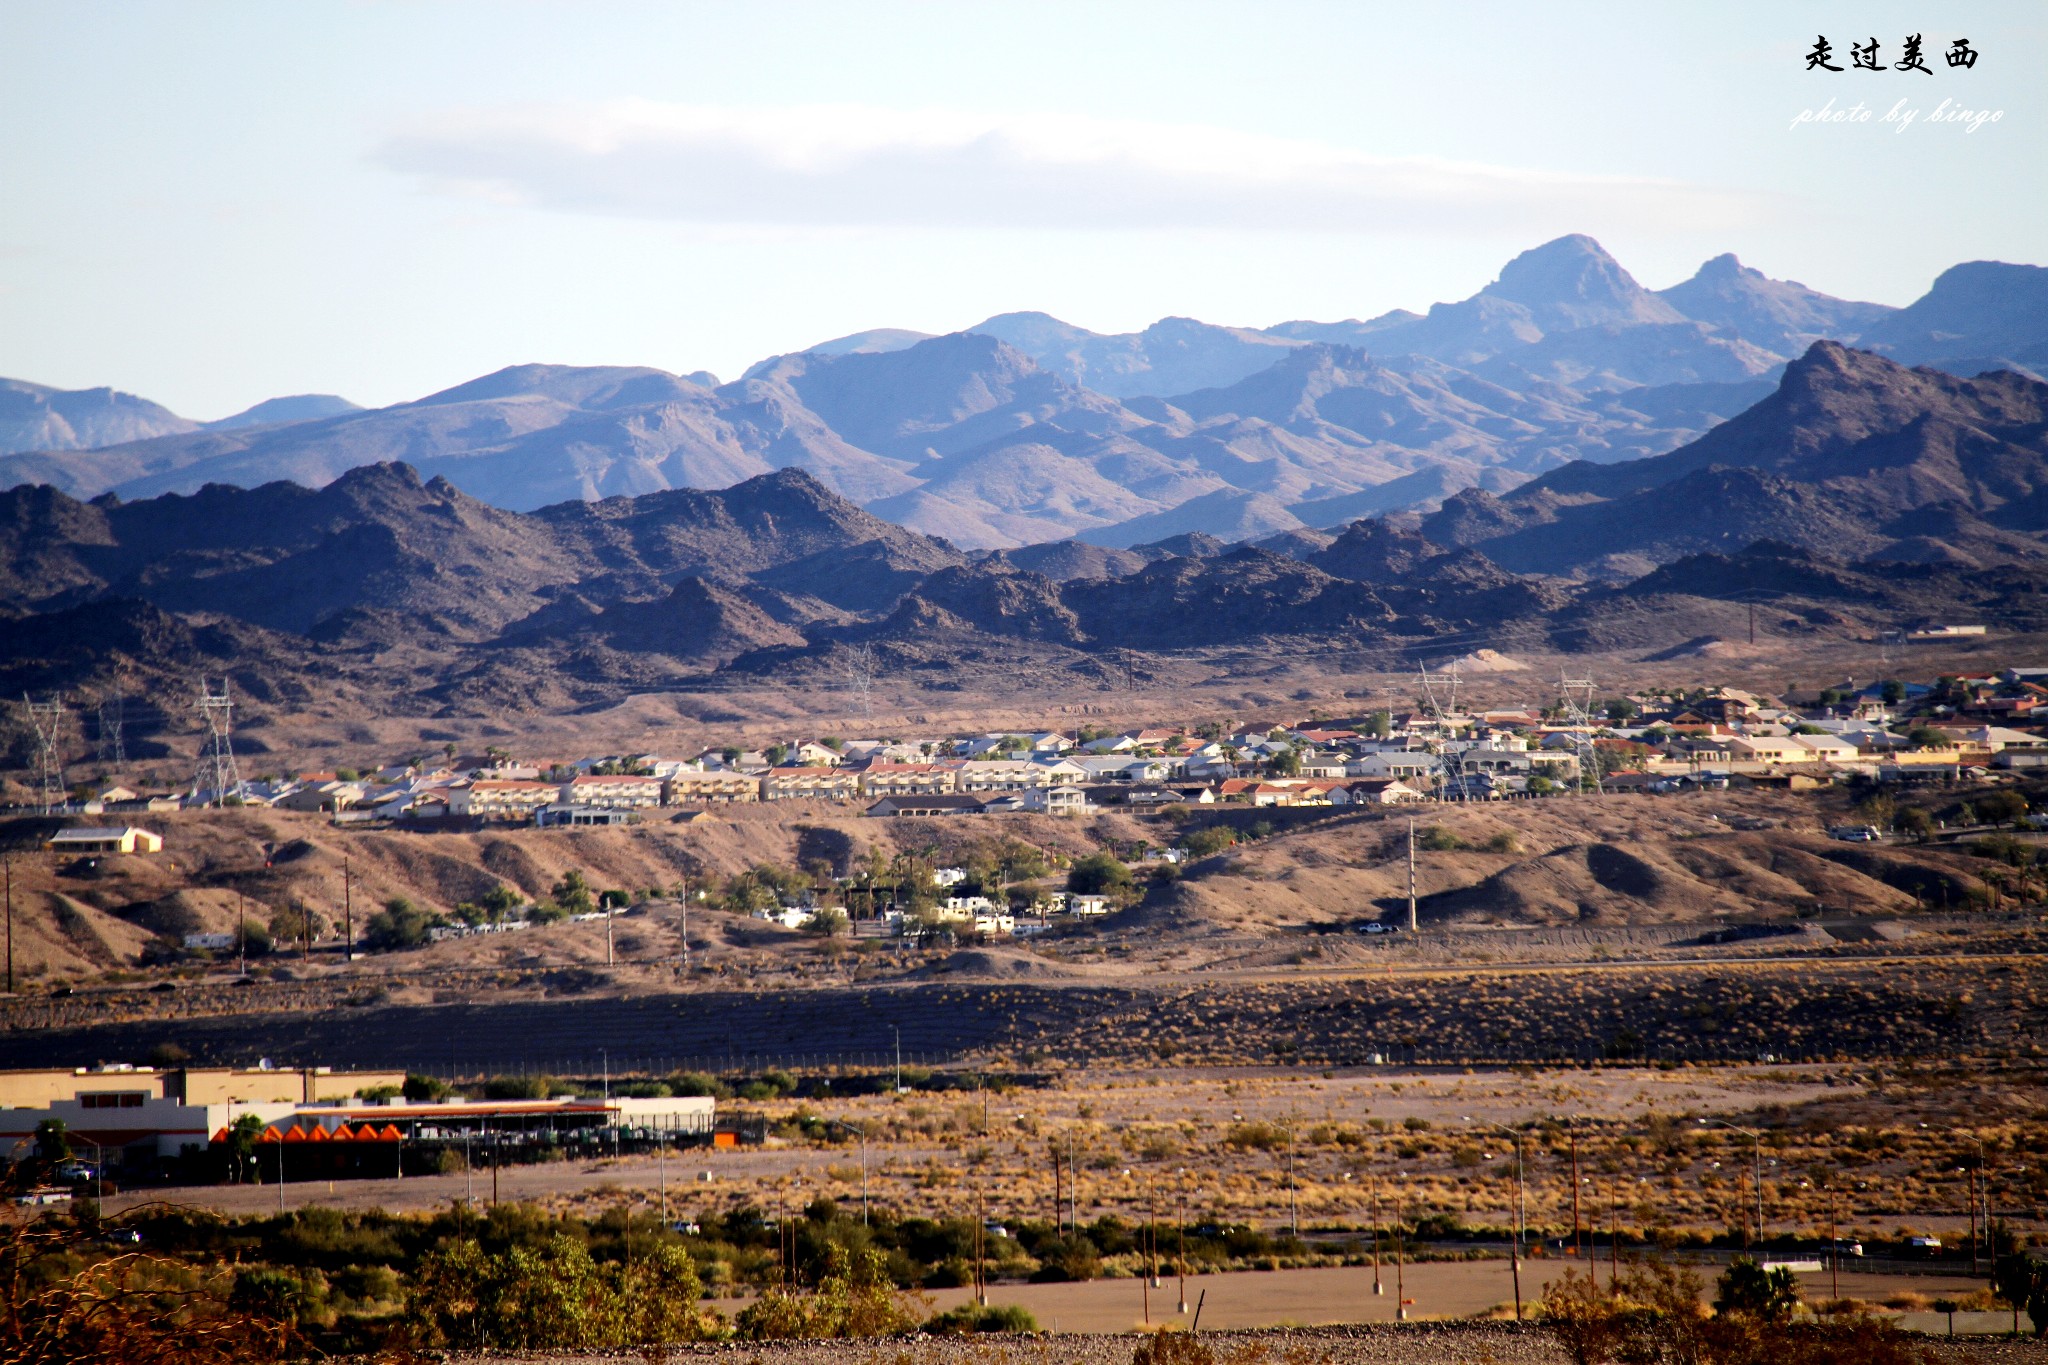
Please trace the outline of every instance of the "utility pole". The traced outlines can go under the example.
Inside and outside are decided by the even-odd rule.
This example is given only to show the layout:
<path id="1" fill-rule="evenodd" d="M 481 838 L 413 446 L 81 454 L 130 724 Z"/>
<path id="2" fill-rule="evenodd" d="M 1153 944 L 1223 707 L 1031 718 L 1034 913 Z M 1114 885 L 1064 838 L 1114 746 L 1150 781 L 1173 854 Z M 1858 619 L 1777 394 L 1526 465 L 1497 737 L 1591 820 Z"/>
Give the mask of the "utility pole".
<path id="1" fill-rule="evenodd" d="M 1839 1192 L 1831 1186 L 1829 1190 L 1830 1212 L 1830 1247 L 1831 1299 L 1840 1302 L 1839 1284 L 1839 1263 L 1841 1251 L 1838 1227 L 1839 1221 L 1838 1210 Z"/>
<path id="2" fill-rule="evenodd" d="M 1418 932 L 1417 909 L 1417 875 L 1415 829 L 1415 820 L 1411 817 L 1407 823 L 1408 899 L 1408 911 L 1407 930 L 1412 934 Z"/>
<path id="3" fill-rule="evenodd" d="M 1748 643 L 1753 646 L 1756 642 L 1756 605 L 1753 601 L 1748 604 Z"/>
<path id="4" fill-rule="evenodd" d="M 7 991 L 11 996 L 15 991 L 15 974 L 14 967 L 13 934 L 12 857 L 11 853 L 0 856 L 0 865 L 4 865 L 6 925 L 6 957 Z"/>
<path id="5" fill-rule="evenodd" d="M 295 896 L 302 934 L 302 962 L 309 962 L 312 931 L 310 914 L 306 909 L 302 896 Z"/>
<path id="6" fill-rule="evenodd" d="M 1374 1282 L 1373 1291 L 1376 1296 L 1383 1296 L 1384 1289 L 1381 1277 L 1381 1229 L 1378 1190 L 1378 1178 L 1376 1174 L 1372 1179 L 1371 1192 L 1371 1211 L 1373 1234 L 1373 1260 Z"/>
<path id="7" fill-rule="evenodd" d="M 1404 1266 L 1405 1232 L 1402 1228 L 1405 1200 L 1397 1198 L 1395 1254 L 1396 1264 L 1396 1321 L 1405 1321 L 1408 1316 L 1404 1284 Z"/>
<path id="8" fill-rule="evenodd" d="M 246 954 L 246 916 L 245 893 L 239 884 L 237 890 L 238 921 L 237 926 L 238 976 L 247 977 Z"/>
<path id="9" fill-rule="evenodd" d="M 1295 1167 L 1296 1151 L 1296 1137 L 1294 1128 L 1290 1126 L 1288 1130 L 1289 1141 L 1288 1150 L 1288 1174 L 1290 1225 L 1290 1235 L 1298 1241 L 1299 1233 Z"/>
<path id="10" fill-rule="evenodd" d="M 354 959 L 354 943 L 352 913 L 351 866 L 349 856 L 344 854 L 344 915 L 345 919 L 344 942 L 346 963 L 352 964 Z"/>
<path id="11" fill-rule="evenodd" d="M 1581 1219 L 1580 1210 L 1580 1169 L 1577 1136 L 1575 1131 L 1570 1134 L 1571 1152 L 1572 1207 L 1573 1227 L 1572 1231 L 1573 1247 L 1573 1257 L 1578 1258 L 1581 1249 L 1580 1234 Z"/>

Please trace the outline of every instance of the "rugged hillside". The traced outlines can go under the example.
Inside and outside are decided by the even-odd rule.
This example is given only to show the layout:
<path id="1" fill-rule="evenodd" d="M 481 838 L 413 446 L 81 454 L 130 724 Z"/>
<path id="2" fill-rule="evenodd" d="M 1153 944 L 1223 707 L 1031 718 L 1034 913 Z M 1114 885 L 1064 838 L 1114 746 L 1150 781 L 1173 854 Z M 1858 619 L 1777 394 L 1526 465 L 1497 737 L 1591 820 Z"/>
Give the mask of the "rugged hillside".
<path id="1" fill-rule="evenodd" d="M 1597 569 L 1604 560 L 1657 563 L 1702 550 L 1735 548 L 1766 537 L 1839 559 L 1892 557 L 1980 563 L 1985 555 L 2028 557 L 2042 552 L 2038 532 L 2048 524 L 2048 385 L 2007 371 L 1964 380 L 1935 370 L 1910 370 L 1875 355 L 1820 341 L 1790 367 L 1774 394 L 1691 444 L 1667 455 L 1614 465 L 1575 463 L 1499 498 L 1472 490 L 1458 495 L 1424 523 L 1424 533 L 1441 544 L 1480 544 L 1499 562 L 1519 571 L 1561 573 Z M 1939 535 L 1953 530 L 1962 543 L 1944 549 Z"/>

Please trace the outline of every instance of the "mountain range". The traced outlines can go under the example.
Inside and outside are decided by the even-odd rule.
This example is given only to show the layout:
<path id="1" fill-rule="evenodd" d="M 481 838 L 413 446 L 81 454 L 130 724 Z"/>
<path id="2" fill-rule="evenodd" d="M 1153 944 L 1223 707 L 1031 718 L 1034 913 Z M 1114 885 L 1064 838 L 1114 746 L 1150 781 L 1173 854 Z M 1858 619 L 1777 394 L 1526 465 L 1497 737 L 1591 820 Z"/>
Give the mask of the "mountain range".
<path id="1" fill-rule="evenodd" d="M 1590 238 L 1570 235 L 1519 255 L 1472 298 L 1358 322 L 1289 322 L 1255 331 L 1171 317 L 1133 334 L 1099 335 L 1039 313 L 1008 313 L 944 337 L 880 328 L 759 362 L 734 382 L 636 367 L 515 366 L 414 401 L 368 411 L 319 395 L 270 401 L 224 421 L 199 425 L 131 395 L 0 382 L 0 485 L 47 484 L 77 499 L 192 494 L 213 483 L 252 488 L 281 479 L 318 488 L 361 466 L 398 461 L 508 512 L 736 483 L 795 468 L 883 519 L 972 551 L 1080 539 L 1115 550 L 1196 533 L 1234 542 L 1322 528 L 1398 509 L 1433 509 L 1468 489 L 1497 499 L 1577 463 L 1614 464 L 1678 450 L 1771 393 L 1783 367 L 1818 340 L 1853 341 L 1873 353 L 1966 376 L 1996 368 L 2029 376 L 2048 366 L 2048 269 L 1978 262 L 1947 270 L 1924 298 L 1903 309 L 1839 300 L 1717 256 L 1681 285 L 1650 292 Z"/>
<path id="2" fill-rule="evenodd" d="M 316 698 L 338 687 L 464 712 L 590 704 L 636 691 L 747 685 L 741 679 L 830 680 L 852 649 L 868 649 L 937 687 L 962 667 L 1051 670 L 1098 681 L 1129 652 L 1288 656 L 1307 646 L 1375 652 L 1391 662 L 1457 640 L 1515 647 L 1665 649 L 1738 601 L 1766 603 L 1775 632 L 1857 634 L 1922 619 L 1995 619 L 2013 629 L 2048 627 L 2048 384 L 2008 370 L 1965 379 L 1819 340 L 1790 364 L 1763 399 L 1676 451 L 1613 463 L 1575 460 L 1501 494 L 1466 488 L 1429 511 L 1357 518 L 1338 528 L 1223 537 L 1188 531 L 1114 547 L 1072 538 L 992 551 L 968 548 L 879 517 L 802 469 L 769 470 L 718 490 L 668 490 L 510 511 L 400 462 L 356 466 L 317 488 L 291 482 L 84 501 L 44 484 L 0 494 L 0 690 L 96 689 L 120 679 L 171 684 L 198 668 L 233 671 L 257 700 Z M 1002 358 L 1004 382 L 967 393 L 955 369 L 907 401 L 877 408 L 825 358 L 797 357 L 748 383 L 777 385 L 895 459 L 937 440 L 927 464 L 978 448 L 961 428 L 1055 401 L 1114 421 L 1124 407 L 1048 373 L 994 337 L 949 340 L 959 354 Z M 1335 345 L 1317 342 L 1281 362 L 1302 372 L 1349 373 Z M 585 374 L 584 403 L 668 377 Z M 917 348 L 868 354 L 909 366 Z"/>

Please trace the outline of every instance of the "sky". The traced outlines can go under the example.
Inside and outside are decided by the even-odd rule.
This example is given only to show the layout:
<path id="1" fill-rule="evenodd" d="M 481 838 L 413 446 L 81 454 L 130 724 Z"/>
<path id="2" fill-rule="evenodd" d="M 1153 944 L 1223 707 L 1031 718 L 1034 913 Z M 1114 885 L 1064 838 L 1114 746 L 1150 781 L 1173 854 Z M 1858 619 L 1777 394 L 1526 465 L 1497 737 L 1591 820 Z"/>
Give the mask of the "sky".
<path id="1" fill-rule="evenodd" d="M 329 391 L 370 406 L 411 399 L 513 363 L 632 364 L 732 378 L 755 360 L 870 327 L 955 331 L 1001 311 L 1039 310 L 1099 331 L 1132 331 L 1166 315 L 1246 326 L 1364 316 L 1473 294 L 1515 253 L 1566 232 L 1590 232 L 1650 288 L 1673 285 L 1717 253 L 1840 296 L 1908 304 L 1948 265 L 1980 258 L 2048 264 L 2048 7 L 2038 3 L 1376 4 L 1364 0 L 1065 4 L 871 0 L 615 1 L 0 1 L 0 375 L 69 389 L 110 385 L 208 420 L 280 394 Z M 1854 70 L 1849 50 L 1876 38 L 1883 71 Z M 1929 72 L 1894 69 L 1917 32 Z M 1823 35 L 1840 73 L 1806 68 Z M 1944 60 L 1958 37 L 1979 55 L 1971 68 Z M 1863 107 L 1865 119 L 1799 119 Z"/>

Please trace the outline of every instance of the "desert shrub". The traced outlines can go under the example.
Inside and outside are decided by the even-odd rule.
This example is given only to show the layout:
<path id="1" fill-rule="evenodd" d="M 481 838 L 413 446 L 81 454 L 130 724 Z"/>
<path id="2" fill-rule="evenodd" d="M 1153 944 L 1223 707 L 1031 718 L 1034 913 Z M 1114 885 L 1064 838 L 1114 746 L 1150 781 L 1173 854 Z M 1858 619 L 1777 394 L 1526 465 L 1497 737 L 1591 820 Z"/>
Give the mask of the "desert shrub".
<path id="1" fill-rule="evenodd" d="M 1501 854 L 1513 854 L 1522 851 L 1517 837 L 1511 832 L 1501 831 L 1490 837 L 1484 846 L 1486 851 Z"/>
<path id="2" fill-rule="evenodd" d="M 923 1331 L 938 1335 L 957 1335 L 987 1333 L 1031 1333 L 1039 1330 L 1038 1323 L 1030 1311 L 1019 1305 L 964 1305 L 934 1316 L 924 1324 Z"/>
<path id="3" fill-rule="evenodd" d="M 724 1082 L 709 1073 L 699 1072 L 682 1072 L 669 1077 L 667 1083 L 675 1096 L 710 1096 L 718 1098 L 730 1098 L 733 1092 Z"/>
<path id="4" fill-rule="evenodd" d="M 713 1325 L 698 1303 L 702 1286 L 690 1256 L 672 1243 L 659 1243 L 627 1265 L 598 1265 L 582 1243 L 559 1233 L 535 1245 L 515 1245 L 493 1254 L 470 1240 L 430 1251 L 420 1262 L 411 1309 L 417 1323 L 435 1342 L 459 1349 L 580 1350 L 667 1344 L 701 1339 L 712 1334 Z"/>
<path id="5" fill-rule="evenodd" d="M 895 1286 L 882 1253 L 874 1248 L 849 1249 L 835 1242 L 827 1248 L 824 1272 L 814 1292 L 779 1286 L 763 1294 L 739 1314 L 733 1325 L 737 1335 L 745 1339 L 842 1338 L 876 1337 L 904 1332 L 922 1320 L 912 1301 Z"/>
<path id="6" fill-rule="evenodd" d="M 1289 1139 L 1287 1131 L 1278 1125 L 1260 1121 L 1235 1124 L 1226 1134 L 1225 1143 L 1248 1150 L 1271 1151 L 1286 1148 Z"/>
<path id="7" fill-rule="evenodd" d="M 1429 851 L 1454 851 L 1469 847 L 1464 840 L 1451 831 L 1441 826 L 1431 825 L 1420 831 L 1417 837 L 1418 846 Z"/>
<path id="8" fill-rule="evenodd" d="M 1923 1365 L 1932 1358 L 1897 1329 L 1866 1316 L 1844 1316 L 1824 1325 L 1792 1321 L 1775 1278 L 1752 1263 L 1740 1277 L 1722 1276 L 1720 1301 L 1730 1305 L 1710 1317 L 1700 1305 L 1701 1281 L 1693 1271 L 1660 1263 L 1630 1265 L 1604 1292 L 1590 1274 L 1584 1278 L 1569 1270 L 1546 1291 L 1540 1315 L 1573 1365 L 1795 1365 Z"/>

